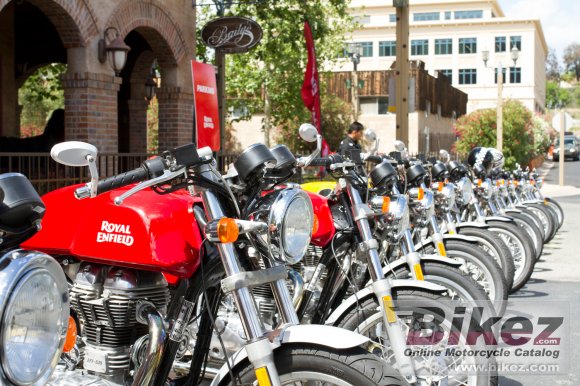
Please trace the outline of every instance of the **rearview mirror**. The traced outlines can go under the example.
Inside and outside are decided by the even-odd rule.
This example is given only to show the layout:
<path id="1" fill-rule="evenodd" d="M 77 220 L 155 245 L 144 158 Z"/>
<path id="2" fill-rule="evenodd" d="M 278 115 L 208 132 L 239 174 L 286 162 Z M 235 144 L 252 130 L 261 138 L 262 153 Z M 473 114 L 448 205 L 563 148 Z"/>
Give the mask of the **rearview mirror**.
<path id="1" fill-rule="evenodd" d="M 77 141 L 69 141 L 57 144 L 53 146 L 50 153 L 52 158 L 57 162 L 69 166 L 77 167 L 88 166 L 89 164 L 89 158 L 97 158 L 97 148 L 90 144 Z"/>
<path id="2" fill-rule="evenodd" d="M 375 141 L 377 138 L 375 131 L 369 128 L 367 128 L 364 132 L 364 138 L 368 141 Z"/>
<path id="3" fill-rule="evenodd" d="M 403 153 L 401 152 L 406 152 L 406 146 L 403 141 L 397 140 L 394 142 L 394 146 L 396 150 L 397 151 Z"/>
<path id="4" fill-rule="evenodd" d="M 302 139 L 307 142 L 315 142 L 317 139 L 318 132 L 317 130 L 312 124 L 308 123 L 303 123 L 299 128 L 299 134 Z"/>
<path id="5" fill-rule="evenodd" d="M 439 152 L 439 158 L 442 162 L 446 163 L 450 161 L 450 155 L 448 151 L 443 149 L 442 148 Z"/>

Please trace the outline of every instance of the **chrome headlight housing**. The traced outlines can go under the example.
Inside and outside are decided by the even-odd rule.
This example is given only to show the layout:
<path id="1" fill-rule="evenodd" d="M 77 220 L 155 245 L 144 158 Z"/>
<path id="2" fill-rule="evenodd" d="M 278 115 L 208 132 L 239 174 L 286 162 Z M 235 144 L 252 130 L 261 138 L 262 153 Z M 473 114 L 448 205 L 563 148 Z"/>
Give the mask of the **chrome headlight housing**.
<path id="1" fill-rule="evenodd" d="M 266 234 L 254 237 L 262 246 L 268 249 L 269 256 L 278 261 L 291 264 L 298 263 L 303 257 L 311 240 L 314 218 L 312 203 L 307 193 L 300 189 L 291 188 L 273 191 L 262 198 L 257 210 L 250 215 L 250 220 L 261 221 L 268 223 L 268 230 Z"/>
<path id="2" fill-rule="evenodd" d="M 8 384 L 32 386 L 45 385 L 59 359 L 65 339 L 68 325 L 69 309 L 68 291 L 66 278 L 58 263 L 51 257 L 43 253 L 15 250 L 0 257 L 0 298 L 0 313 L 1 317 L 0 336 L 0 384 Z"/>
<path id="3" fill-rule="evenodd" d="M 445 199 L 446 204 L 447 208 L 452 208 L 456 200 L 456 186 L 451 183 L 447 183 L 443 188 L 441 192 Z"/>
<path id="4" fill-rule="evenodd" d="M 459 193 L 458 200 L 461 205 L 466 205 L 470 203 L 473 197 L 473 185 L 470 179 L 464 176 L 457 184 L 457 189 Z"/>
<path id="5" fill-rule="evenodd" d="M 431 218 L 435 213 L 434 196 L 433 192 L 429 189 L 421 188 L 412 188 L 409 192 L 410 197 L 415 201 L 411 201 L 411 205 L 414 211 L 416 224 L 414 225 L 420 226 L 424 226 L 428 223 Z"/>
<path id="6" fill-rule="evenodd" d="M 391 197 L 375 196 L 370 201 L 370 205 L 374 212 L 380 215 L 379 217 L 387 232 L 388 236 L 392 242 L 398 241 L 406 230 L 410 228 L 410 218 L 408 202 L 406 196 L 398 194 Z M 388 205 L 385 205 L 386 200 L 388 200 Z"/>
<path id="7" fill-rule="evenodd" d="M 492 183 L 490 179 L 486 179 L 482 182 L 481 186 L 482 196 L 485 200 L 490 200 L 493 196 L 493 187 Z"/>

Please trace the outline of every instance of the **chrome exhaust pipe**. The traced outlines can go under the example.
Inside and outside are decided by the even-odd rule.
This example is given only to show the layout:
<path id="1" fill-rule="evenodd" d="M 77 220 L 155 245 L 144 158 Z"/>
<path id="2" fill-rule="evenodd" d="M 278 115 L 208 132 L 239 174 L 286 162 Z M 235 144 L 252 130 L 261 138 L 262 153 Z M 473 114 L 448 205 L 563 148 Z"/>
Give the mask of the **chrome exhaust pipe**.
<path id="1" fill-rule="evenodd" d="M 296 310 L 298 309 L 303 297 L 304 287 L 304 281 L 301 275 L 297 271 L 290 269 L 288 271 L 288 275 L 293 284 L 294 288 L 293 297 L 293 304 Z"/>
<path id="2" fill-rule="evenodd" d="M 137 321 L 149 325 L 149 337 L 147 351 L 145 358 L 139 367 L 133 381 L 132 386 L 153 386 L 154 379 L 156 374 L 164 352 L 164 345 L 167 338 L 167 334 L 165 328 L 163 318 L 152 303 L 146 302 L 141 302 L 137 306 Z"/>

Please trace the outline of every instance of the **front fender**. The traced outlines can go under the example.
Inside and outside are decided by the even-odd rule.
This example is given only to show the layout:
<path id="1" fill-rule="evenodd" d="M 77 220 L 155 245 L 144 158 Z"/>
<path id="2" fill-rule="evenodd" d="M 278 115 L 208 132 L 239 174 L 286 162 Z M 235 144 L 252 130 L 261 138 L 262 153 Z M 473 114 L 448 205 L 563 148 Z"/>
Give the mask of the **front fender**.
<path id="1" fill-rule="evenodd" d="M 443 234 L 443 240 L 460 240 L 471 243 L 472 244 L 477 244 L 478 240 L 476 238 L 459 234 L 450 234 L 446 233 L 448 234 Z M 429 245 L 433 244 L 433 242 L 432 238 L 429 238 L 424 241 L 420 243 L 415 244 L 415 247 L 417 251 L 419 251 L 423 248 Z"/>
<path id="2" fill-rule="evenodd" d="M 488 216 L 490 217 L 485 217 L 486 224 L 489 221 L 494 221 L 509 222 L 513 222 L 514 220 L 508 217 L 502 216 Z"/>
<path id="3" fill-rule="evenodd" d="M 338 320 L 347 312 L 358 303 L 361 303 L 371 297 L 375 296 L 372 287 L 365 287 L 342 302 L 332 313 L 325 322 L 326 325 L 333 325 Z M 446 288 L 437 284 L 425 281 L 421 281 L 410 279 L 391 279 L 391 291 L 394 292 L 404 289 L 418 289 L 433 293 L 441 294 L 447 291 Z"/>
<path id="4" fill-rule="evenodd" d="M 274 351 L 285 344 L 300 343 L 313 344 L 340 350 L 359 346 L 368 342 L 369 339 L 357 333 L 340 328 L 326 325 L 294 325 L 284 328 L 278 339 L 270 343 Z M 248 358 L 247 352 L 245 347 L 244 347 L 230 357 L 230 366 L 226 363 L 220 369 L 210 385 L 217 386 L 224 378 L 229 376 L 229 370 Z"/>
<path id="5" fill-rule="evenodd" d="M 504 212 L 507 213 L 520 213 L 523 211 L 519 209 L 505 209 Z"/>
<path id="6" fill-rule="evenodd" d="M 471 227 L 484 229 L 489 228 L 489 225 L 485 224 L 486 223 L 472 222 L 461 222 L 463 223 L 456 224 L 456 229 Z"/>
<path id="7" fill-rule="evenodd" d="M 439 255 L 435 254 L 428 254 L 424 255 L 421 255 L 421 262 L 430 262 L 442 264 L 454 267 L 459 267 L 463 264 L 455 260 L 447 257 L 443 257 Z M 403 266 L 407 266 L 407 263 L 403 257 L 397 260 L 389 263 L 383 267 L 383 273 L 385 277 L 389 276 L 390 271 L 394 271 Z"/>

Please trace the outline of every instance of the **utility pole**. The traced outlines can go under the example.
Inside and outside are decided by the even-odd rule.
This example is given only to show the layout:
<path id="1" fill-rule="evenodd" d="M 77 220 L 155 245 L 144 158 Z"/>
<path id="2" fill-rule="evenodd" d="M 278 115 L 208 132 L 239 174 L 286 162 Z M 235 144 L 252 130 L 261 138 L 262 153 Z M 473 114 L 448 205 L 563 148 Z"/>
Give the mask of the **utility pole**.
<path id="1" fill-rule="evenodd" d="M 559 140 L 560 144 L 559 161 L 559 185 L 562 186 L 564 185 L 564 171 L 565 151 L 564 140 L 565 142 L 566 121 L 566 117 L 565 113 L 562 108 L 559 113 L 560 115 L 560 126 L 559 130 L 560 130 Z"/>
<path id="2" fill-rule="evenodd" d="M 396 99 L 395 103 L 396 115 L 396 139 L 405 143 L 408 148 L 409 144 L 409 135 L 408 118 L 409 108 L 408 104 L 409 84 L 409 5 L 408 0 L 393 0 L 393 6 L 396 7 L 396 42 L 395 85 L 395 94 Z"/>
<path id="3" fill-rule="evenodd" d="M 501 152 L 503 151 L 503 102 L 502 98 L 503 90 L 503 70 L 501 62 L 498 64 L 497 77 L 498 89 L 497 112 L 497 125 L 496 123 L 497 131 L 496 135 L 497 137 L 496 142 L 497 146 L 497 150 Z"/>

